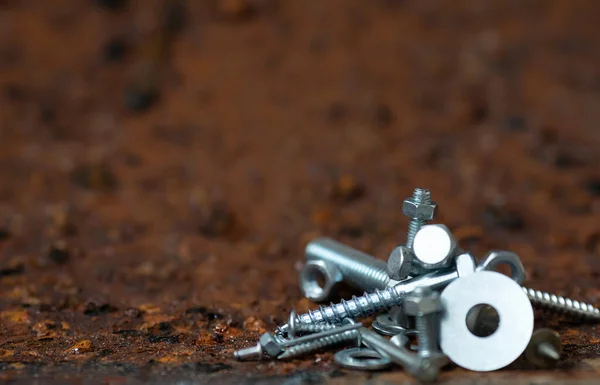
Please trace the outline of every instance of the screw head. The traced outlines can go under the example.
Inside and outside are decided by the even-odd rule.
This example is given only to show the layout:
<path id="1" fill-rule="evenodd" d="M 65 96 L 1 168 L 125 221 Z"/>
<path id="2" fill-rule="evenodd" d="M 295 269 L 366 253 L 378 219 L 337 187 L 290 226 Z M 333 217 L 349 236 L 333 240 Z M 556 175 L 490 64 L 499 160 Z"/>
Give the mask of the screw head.
<path id="1" fill-rule="evenodd" d="M 265 333 L 259 338 L 259 343 L 262 348 L 268 355 L 272 357 L 276 357 L 283 352 L 283 349 L 279 342 L 273 334 L 269 333 Z"/>
<path id="2" fill-rule="evenodd" d="M 449 266 L 452 261 L 457 245 L 456 241 L 450 230 L 444 225 L 439 224 L 423 226 L 416 234 L 413 243 L 413 249 L 417 262 L 425 269 L 436 269 Z"/>
<path id="3" fill-rule="evenodd" d="M 410 249 L 404 246 L 398 246 L 392 250 L 388 259 L 387 269 L 389 277 L 394 280 L 402 280 L 408 277 L 412 271 L 413 261 L 414 255 Z"/>
<path id="4" fill-rule="evenodd" d="M 410 316 L 421 316 L 441 311 L 443 308 L 439 297 L 439 293 L 431 291 L 431 289 L 425 288 L 416 288 L 413 292 L 404 299 L 404 309 L 406 314 Z"/>

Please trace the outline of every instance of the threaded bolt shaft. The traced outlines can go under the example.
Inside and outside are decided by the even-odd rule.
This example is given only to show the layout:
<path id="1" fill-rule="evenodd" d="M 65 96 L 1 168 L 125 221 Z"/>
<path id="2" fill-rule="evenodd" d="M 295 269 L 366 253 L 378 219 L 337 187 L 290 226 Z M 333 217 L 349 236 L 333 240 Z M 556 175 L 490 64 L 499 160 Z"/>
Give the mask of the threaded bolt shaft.
<path id="1" fill-rule="evenodd" d="M 418 231 L 425 225 L 427 221 L 419 218 L 413 217 L 410 221 L 407 236 L 406 247 L 412 249 L 415 236 Z M 430 190 L 421 188 L 416 188 L 413 193 L 411 200 L 416 203 L 421 204 L 432 204 Z"/>
<path id="2" fill-rule="evenodd" d="M 282 354 L 278 356 L 278 359 L 289 359 L 297 357 L 331 346 L 351 341 L 355 342 L 359 340 L 359 334 L 357 330 L 352 330 L 321 338 L 317 340 L 296 345 L 294 345 L 285 350 Z"/>
<path id="3" fill-rule="evenodd" d="M 554 313 L 568 315 L 575 318 L 584 319 L 595 321 L 600 321 L 600 310 L 592 305 L 590 304 L 556 295 L 525 287 L 521 287 L 527 295 L 533 306 L 548 310 Z"/>

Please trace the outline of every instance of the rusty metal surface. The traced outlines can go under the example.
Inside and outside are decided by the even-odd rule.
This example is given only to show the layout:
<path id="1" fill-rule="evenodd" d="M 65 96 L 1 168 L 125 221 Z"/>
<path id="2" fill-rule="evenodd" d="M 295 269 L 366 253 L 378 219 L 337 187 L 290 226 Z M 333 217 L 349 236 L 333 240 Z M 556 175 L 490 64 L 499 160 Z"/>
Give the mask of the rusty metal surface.
<path id="1" fill-rule="evenodd" d="M 0 380 L 21 383 L 174 383 L 185 380 L 207 383 L 359 383 L 367 379 L 381 385 L 408 379 L 400 370 L 370 375 L 337 369 L 329 352 L 290 362 L 237 363 L 231 360 L 233 350 L 254 343 L 260 333 L 282 322 L 292 307 L 302 312 L 315 305 L 302 298 L 296 278 L 306 241 L 324 234 L 384 259 L 405 234 L 408 220 L 401 213 L 402 200 L 416 186 L 429 187 L 440 207 L 439 221 L 451 227 L 463 247 L 480 257 L 492 247 L 518 252 L 528 270 L 528 286 L 600 304 L 600 130 L 600 50 L 598 1 L 375 1 L 279 2 L 254 0 L 187 2 L 183 27 L 174 37 L 156 80 L 161 92 L 155 100 L 123 98 L 145 56 L 137 50 L 152 35 L 162 8 L 159 1 L 132 1 L 123 9 L 101 8 L 98 1 L 0 1 Z M 458 369 L 442 373 L 445 383 L 593 383 L 600 374 L 600 335 L 595 325 L 581 325 L 539 313 L 535 324 L 555 328 L 561 333 L 566 357 L 555 370 L 533 370 L 520 362 L 500 372 L 481 374 Z"/>

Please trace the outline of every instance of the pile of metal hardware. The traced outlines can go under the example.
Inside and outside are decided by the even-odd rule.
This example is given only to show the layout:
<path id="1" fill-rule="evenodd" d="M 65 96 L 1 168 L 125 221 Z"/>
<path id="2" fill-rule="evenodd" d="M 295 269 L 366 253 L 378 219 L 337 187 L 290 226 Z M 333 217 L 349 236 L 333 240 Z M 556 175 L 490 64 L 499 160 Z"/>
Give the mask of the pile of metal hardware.
<path id="1" fill-rule="evenodd" d="M 431 199 L 429 190 L 417 188 L 412 196 L 403 202 L 403 213 L 411 218 L 406 244 L 398 246 L 391 252 L 387 264 L 383 261 L 327 238 L 316 239 L 306 246 L 306 262 L 300 276 L 301 287 L 306 297 L 317 302 L 322 302 L 332 297 L 341 282 L 366 293 L 299 315 L 292 311 L 288 322 L 273 333 L 264 333 L 256 346 L 236 351 L 234 355 L 238 360 L 261 359 L 267 356 L 284 360 L 335 347 L 349 347 L 336 353 L 333 360 L 342 367 L 363 370 L 379 370 L 398 365 L 420 381 L 431 381 L 437 378 L 441 369 L 450 362 L 472 371 L 492 371 L 505 367 L 520 358 L 538 367 L 553 366 L 561 357 L 560 336 L 554 330 L 534 328 L 534 307 L 556 312 L 579 320 L 600 321 L 600 311 L 592 305 L 521 286 L 525 278 L 525 272 L 518 255 L 509 251 L 491 251 L 479 264 L 472 255 L 459 247 L 451 231 L 443 224 L 426 224 L 435 217 L 436 205 Z M 369 328 L 355 320 L 376 315 Z M 496 272 L 498 265 L 507 265 L 510 269 L 510 276 Z"/>

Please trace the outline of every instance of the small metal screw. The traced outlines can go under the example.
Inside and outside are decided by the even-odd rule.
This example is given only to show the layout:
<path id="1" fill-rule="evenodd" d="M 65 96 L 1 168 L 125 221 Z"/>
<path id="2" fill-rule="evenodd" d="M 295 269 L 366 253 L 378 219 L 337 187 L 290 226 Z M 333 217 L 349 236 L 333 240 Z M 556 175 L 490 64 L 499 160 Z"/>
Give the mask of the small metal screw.
<path id="1" fill-rule="evenodd" d="M 316 351 L 320 350 L 326 347 L 333 346 L 341 343 L 350 342 L 354 342 L 357 346 L 361 345 L 360 335 L 357 330 L 348 330 L 343 327 L 339 327 L 332 329 L 327 329 L 327 331 L 336 331 L 335 334 L 324 336 L 317 336 L 323 333 L 316 333 L 310 336 L 315 338 L 310 341 L 293 345 L 286 349 L 282 354 L 278 356 L 278 359 L 289 359 L 297 357 Z M 354 324 L 353 322 L 354 329 L 361 327 L 363 324 Z"/>
<path id="2" fill-rule="evenodd" d="M 413 193 L 413 196 L 404 200 L 403 205 L 403 213 L 411 219 L 409 223 L 409 229 L 407 235 L 406 247 L 412 249 L 415 236 L 421 227 L 426 224 L 427 221 L 433 219 L 436 207 L 435 203 L 431 201 L 431 194 L 428 189 L 416 188 Z"/>
<path id="3" fill-rule="evenodd" d="M 562 352 L 562 348 L 560 340 L 560 336 L 556 331 L 545 328 L 535 330 L 527 347 L 524 354 L 525 358 L 535 366 L 543 368 L 548 368 L 553 366 L 560 360 Z"/>

